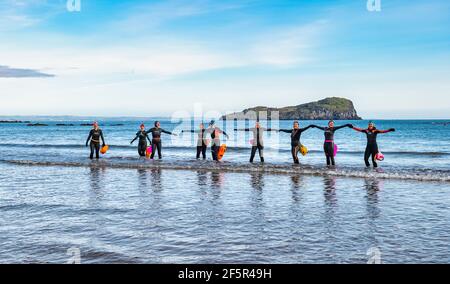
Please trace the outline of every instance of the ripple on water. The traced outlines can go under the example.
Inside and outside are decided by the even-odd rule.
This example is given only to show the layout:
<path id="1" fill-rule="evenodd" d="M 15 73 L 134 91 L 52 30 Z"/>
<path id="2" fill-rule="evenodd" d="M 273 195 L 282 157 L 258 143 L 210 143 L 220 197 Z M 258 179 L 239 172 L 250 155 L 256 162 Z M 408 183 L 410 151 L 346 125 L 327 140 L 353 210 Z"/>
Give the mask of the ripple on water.
<path id="1" fill-rule="evenodd" d="M 75 247 L 80 249 L 82 262 L 91 263 L 168 263 L 175 262 L 204 263 L 268 263 L 330 263 L 366 263 L 368 248 L 375 247 L 381 251 L 383 262 L 391 263 L 406 262 L 447 262 L 449 258 L 448 241 L 450 237 L 450 202 L 448 198 L 450 187 L 448 183 L 370 178 L 349 178 L 341 176 L 311 176 L 302 173 L 277 175 L 268 173 L 218 172 L 207 170 L 178 170 L 147 168 L 106 168 L 43 166 L 28 167 L 0 164 L 0 171 L 10 183 L 0 185 L 0 212 L 5 225 L 0 227 L 0 261 L 21 263 L 38 262 L 64 263 L 68 260 L 67 249 Z M 19 179 L 19 176 L 40 174 L 30 183 Z"/>

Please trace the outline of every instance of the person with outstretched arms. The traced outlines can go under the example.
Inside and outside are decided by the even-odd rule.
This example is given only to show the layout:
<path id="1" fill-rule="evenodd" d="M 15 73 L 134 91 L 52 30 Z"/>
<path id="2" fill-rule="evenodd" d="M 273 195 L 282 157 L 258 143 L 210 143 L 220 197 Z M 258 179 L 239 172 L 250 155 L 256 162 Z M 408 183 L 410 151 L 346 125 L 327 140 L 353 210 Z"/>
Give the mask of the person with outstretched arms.
<path id="1" fill-rule="evenodd" d="M 196 159 L 199 160 L 201 155 L 204 161 L 206 159 L 206 155 L 207 147 L 209 143 L 209 139 L 205 137 L 205 132 L 206 130 L 204 126 L 204 123 L 200 123 L 199 128 L 198 130 L 182 130 L 182 133 L 189 132 L 198 134 L 197 145 L 197 150 Z"/>
<path id="2" fill-rule="evenodd" d="M 334 135 L 337 130 L 347 127 L 352 128 L 353 126 L 352 124 L 348 124 L 340 126 L 335 126 L 334 120 L 330 120 L 327 127 L 322 127 L 314 125 L 312 125 L 312 127 L 317 128 L 324 131 L 325 140 L 324 143 L 324 151 L 326 158 L 326 162 L 328 166 L 332 165 L 333 166 L 335 165 L 334 152 L 335 144 L 334 139 Z"/>
<path id="3" fill-rule="evenodd" d="M 294 121 L 293 124 L 293 128 L 291 129 L 281 129 L 278 131 L 288 133 L 291 135 L 291 152 L 293 160 L 295 164 L 299 164 L 298 151 L 299 153 L 300 148 L 302 145 L 300 139 L 303 132 L 311 128 L 313 126 L 311 125 L 301 129 L 298 121 Z"/>
<path id="4" fill-rule="evenodd" d="M 363 129 L 355 127 L 352 128 L 358 132 L 365 133 L 367 137 L 367 143 L 364 156 L 364 160 L 367 167 L 371 167 L 370 166 L 369 158 L 371 157 L 372 163 L 374 168 L 378 167 L 378 165 L 376 161 L 376 157 L 379 152 L 379 150 L 377 142 L 377 135 L 391 132 L 395 132 L 395 129 L 393 128 L 386 130 L 379 130 L 375 127 L 375 123 L 373 122 L 369 122 L 368 127 L 367 129 Z"/>
<path id="5" fill-rule="evenodd" d="M 252 148 L 250 158 L 250 163 L 253 163 L 256 152 L 258 151 L 260 159 L 260 160 L 263 164 L 265 162 L 264 157 L 264 146 L 263 135 L 265 131 L 277 131 L 270 128 L 267 128 L 261 127 L 259 120 L 255 123 L 255 127 L 251 128 L 238 129 L 234 129 L 235 131 L 239 131 L 252 132 L 253 134 L 253 139 L 251 140 Z"/>
<path id="6" fill-rule="evenodd" d="M 157 121 L 154 123 L 154 127 L 147 131 L 147 134 L 151 133 L 152 135 L 152 142 L 151 140 L 152 146 L 152 153 L 150 158 L 153 159 L 157 150 L 158 153 L 158 158 L 162 160 L 162 151 L 161 134 L 163 133 L 176 136 L 178 135 L 168 131 L 167 131 L 160 127 L 160 123 L 161 122 Z"/>

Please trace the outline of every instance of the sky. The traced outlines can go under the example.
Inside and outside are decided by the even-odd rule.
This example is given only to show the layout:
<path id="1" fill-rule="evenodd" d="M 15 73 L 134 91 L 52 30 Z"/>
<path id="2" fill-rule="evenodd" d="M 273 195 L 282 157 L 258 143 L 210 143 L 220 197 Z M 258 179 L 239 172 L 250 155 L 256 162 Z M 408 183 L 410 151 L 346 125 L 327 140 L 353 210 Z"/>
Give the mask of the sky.
<path id="1" fill-rule="evenodd" d="M 379 0 L 380 6 L 367 5 L 368 0 L 329 1 L 275 0 L 167 0 L 163 1 L 85 0 L 35 0 L 0 0 L 0 115 L 71 115 L 94 116 L 169 116 L 176 112 L 192 112 L 200 107 L 204 112 L 213 111 L 224 113 L 261 105 L 279 107 L 304 103 L 335 96 L 351 99 L 361 117 L 381 119 L 401 118 L 450 118 L 450 0 Z"/>

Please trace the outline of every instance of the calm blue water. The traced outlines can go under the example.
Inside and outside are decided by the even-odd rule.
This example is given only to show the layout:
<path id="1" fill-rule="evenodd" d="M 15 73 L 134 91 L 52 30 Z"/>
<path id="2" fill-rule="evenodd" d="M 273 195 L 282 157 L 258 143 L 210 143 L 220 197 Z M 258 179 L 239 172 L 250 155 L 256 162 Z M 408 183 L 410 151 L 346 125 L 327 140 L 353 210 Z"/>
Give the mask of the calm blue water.
<path id="1" fill-rule="evenodd" d="M 397 132 L 379 136 L 379 145 L 386 158 L 378 170 L 365 169 L 362 157 L 365 146 L 365 136 L 350 129 L 340 130 L 335 136 L 341 150 L 337 157 L 338 167 L 331 169 L 325 167 L 322 151 L 323 132 L 313 129 L 303 133 L 302 142 L 312 151 L 305 157 L 301 157 L 301 166 L 292 166 L 288 134 L 268 135 L 265 139 L 267 165 L 248 165 L 250 135 L 232 132 L 233 124 L 223 126 L 230 134 L 230 140 L 224 141 L 230 148 L 221 164 L 210 161 L 195 161 L 196 136 L 163 137 L 163 161 L 151 161 L 137 158 L 136 145 L 129 144 L 142 120 L 100 120 L 107 142 L 112 148 L 101 160 L 92 162 L 87 159 L 88 150 L 83 146 L 90 127 L 78 126 L 86 121 L 58 121 L 46 118 L 47 127 L 30 127 L 20 124 L 0 124 L 0 211 L 2 223 L 0 227 L 0 263 L 47 262 L 64 263 L 68 261 L 67 249 L 79 248 L 83 263 L 137 262 L 154 263 L 230 263 L 316 263 L 367 263 L 369 250 L 375 248 L 381 252 L 381 261 L 387 263 L 448 263 L 450 259 L 450 126 L 443 125 L 443 121 L 377 121 L 378 128 L 396 128 Z M 162 127 L 178 132 L 191 126 L 163 120 Z M 279 122 L 281 128 L 289 128 L 292 122 Z M 366 121 L 351 122 L 360 127 L 367 125 Z M 76 126 L 56 126 L 56 123 L 71 123 Z M 322 126 L 326 122 L 313 122 Z M 300 122 L 304 126 L 311 122 Z"/>
<path id="2" fill-rule="evenodd" d="M 396 133 L 380 134 L 378 138 L 380 150 L 385 154 L 386 160 L 380 163 L 380 170 L 366 170 L 363 159 L 366 141 L 365 135 L 348 128 L 337 131 L 335 140 L 341 150 L 336 158 L 337 167 L 331 170 L 325 167 L 325 158 L 323 152 L 323 132 L 312 128 L 302 134 L 302 143 L 308 147 L 311 152 L 305 157 L 301 157 L 302 166 L 293 168 L 290 153 L 290 136 L 285 133 L 268 133 L 265 138 L 265 154 L 267 163 L 263 170 L 269 172 L 287 172 L 327 175 L 331 173 L 340 176 L 379 177 L 421 180 L 450 181 L 450 125 L 444 125 L 444 121 L 376 121 L 379 129 L 397 128 Z M 6 162 L 34 163 L 39 162 L 62 165 L 76 165 L 84 166 L 91 163 L 86 158 L 88 151 L 84 146 L 90 127 L 79 125 L 91 121 L 68 121 L 48 120 L 40 121 L 34 118 L 33 122 L 37 121 L 50 125 L 46 127 L 29 127 L 23 124 L 0 124 L 0 160 Z M 111 147 L 111 151 L 103 157 L 102 162 L 121 167 L 154 167 L 155 163 L 137 158 L 137 142 L 133 145 L 128 144 L 139 128 L 141 120 L 116 120 L 99 121 L 107 142 Z M 167 135 L 163 137 L 163 150 L 164 162 L 155 165 L 168 168 L 179 167 L 195 168 L 216 167 L 214 163 L 195 162 L 195 150 L 197 135 L 185 134 L 177 137 Z M 243 132 L 233 132 L 234 127 L 242 128 L 248 125 L 244 122 L 225 124 L 218 124 L 230 134 L 230 140 L 223 141 L 229 148 L 220 170 L 248 170 L 249 166 L 247 162 L 249 158 L 251 134 Z M 184 129 L 196 129 L 198 122 L 172 122 L 168 120 L 161 120 L 163 128 L 179 133 Z M 278 128 L 291 128 L 291 121 L 280 121 L 267 126 Z M 367 121 L 343 121 L 336 124 L 352 123 L 360 127 L 367 126 Z M 324 121 L 301 121 L 301 127 L 311 124 L 326 125 Z M 143 121 L 150 127 L 153 123 L 153 119 Z M 76 126 L 55 126 L 59 123 L 72 124 Z"/>

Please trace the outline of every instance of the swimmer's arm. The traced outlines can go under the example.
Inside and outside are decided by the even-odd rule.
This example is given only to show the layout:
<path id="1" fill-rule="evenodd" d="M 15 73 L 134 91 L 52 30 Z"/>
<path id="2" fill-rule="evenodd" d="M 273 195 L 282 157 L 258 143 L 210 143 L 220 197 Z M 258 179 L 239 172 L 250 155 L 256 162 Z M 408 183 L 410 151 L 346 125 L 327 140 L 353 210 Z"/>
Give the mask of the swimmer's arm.
<path id="1" fill-rule="evenodd" d="M 353 127 L 353 131 L 354 130 L 358 132 L 365 132 L 365 129 L 362 129 L 357 127 Z"/>
<path id="2" fill-rule="evenodd" d="M 102 146 L 105 146 L 106 145 L 104 137 L 102 130 L 100 130 L 100 135 L 103 143 Z"/>
<path id="3" fill-rule="evenodd" d="M 280 129 L 277 131 L 287 133 L 291 133 L 294 131 L 291 129 Z"/>
<path id="4" fill-rule="evenodd" d="M 397 131 L 393 128 L 386 130 L 378 130 L 377 132 L 381 134 L 392 132 L 393 132 Z"/>
<path id="5" fill-rule="evenodd" d="M 316 128 L 324 131 L 327 129 L 325 127 L 321 127 L 316 125 L 311 125 L 312 128 Z"/>
<path id="6" fill-rule="evenodd" d="M 138 138 L 139 134 L 139 132 L 137 132 L 135 138 L 132 140 L 131 140 L 130 144 L 134 144 L 132 143 Z M 147 135 L 147 137 L 148 137 L 148 136 Z"/>
<path id="7" fill-rule="evenodd" d="M 167 131 L 163 129 L 161 129 L 161 132 L 167 134 L 171 135 L 175 135 L 175 136 L 177 135 L 169 131 Z"/>
<path id="8" fill-rule="evenodd" d="M 345 124 L 347 125 L 343 125 L 335 127 L 334 126 L 334 131 L 336 131 L 343 128 L 347 127 L 352 128 L 352 125 L 350 124 Z"/>
<path id="9" fill-rule="evenodd" d="M 92 136 L 93 132 L 93 130 L 91 130 L 86 141 L 86 146 L 87 146 Z"/>
<path id="10" fill-rule="evenodd" d="M 226 136 L 228 140 L 229 136 L 225 131 L 221 130 L 220 130 L 222 134 Z"/>
<path id="11" fill-rule="evenodd" d="M 302 132 L 314 127 L 313 125 L 310 125 L 306 127 L 301 129 Z"/>

